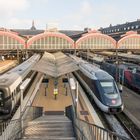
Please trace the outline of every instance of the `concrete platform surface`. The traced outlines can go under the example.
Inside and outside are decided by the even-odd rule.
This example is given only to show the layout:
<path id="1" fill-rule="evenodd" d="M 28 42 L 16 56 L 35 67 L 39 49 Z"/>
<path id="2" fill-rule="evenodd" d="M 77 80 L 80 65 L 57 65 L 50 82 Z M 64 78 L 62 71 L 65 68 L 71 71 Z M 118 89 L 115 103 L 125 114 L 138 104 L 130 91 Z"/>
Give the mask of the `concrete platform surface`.
<path id="1" fill-rule="evenodd" d="M 66 89 L 64 88 L 64 84 L 62 82 L 62 78 L 63 77 L 59 78 L 58 83 L 59 83 L 58 86 L 58 92 L 57 99 L 55 99 L 54 94 L 54 82 L 53 78 L 50 78 L 49 82 L 48 87 L 46 90 L 46 94 L 45 92 L 46 84 L 44 83 L 42 83 L 39 91 L 35 98 L 35 100 L 33 102 L 33 106 L 40 106 L 44 107 L 44 112 L 47 111 L 65 111 L 65 107 L 71 105 L 72 105 L 72 101 L 70 93 L 67 93 L 68 95 L 66 96 Z"/>

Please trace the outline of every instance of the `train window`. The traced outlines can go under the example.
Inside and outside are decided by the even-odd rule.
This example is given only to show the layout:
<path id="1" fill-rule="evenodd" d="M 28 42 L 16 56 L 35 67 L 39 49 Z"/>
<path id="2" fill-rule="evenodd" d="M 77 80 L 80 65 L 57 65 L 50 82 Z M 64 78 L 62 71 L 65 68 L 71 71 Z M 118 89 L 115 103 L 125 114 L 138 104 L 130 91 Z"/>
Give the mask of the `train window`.
<path id="1" fill-rule="evenodd" d="M 100 81 L 101 87 L 102 87 L 104 91 L 104 95 L 105 94 L 108 96 L 110 96 L 114 94 L 117 94 L 117 90 L 115 85 L 113 81 Z"/>

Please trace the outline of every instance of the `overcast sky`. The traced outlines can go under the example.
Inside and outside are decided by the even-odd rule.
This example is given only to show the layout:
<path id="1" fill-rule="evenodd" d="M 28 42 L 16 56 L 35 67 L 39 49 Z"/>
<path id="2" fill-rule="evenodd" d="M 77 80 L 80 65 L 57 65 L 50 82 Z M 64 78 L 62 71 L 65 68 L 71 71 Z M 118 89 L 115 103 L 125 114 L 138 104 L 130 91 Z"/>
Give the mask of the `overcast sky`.
<path id="1" fill-rule="evenodd" d="M 101 27 L 106 27 L 110 24 L 114 25 L 136 20 L 140 18 L 140 0 L 0 0 L 0 27 L 21 29 L 25 28 L 27 29 L 31 27 L 32 20 L 36 21 L 35 22 L 35 25 L 37 29 L 45 29 L 46 27 L 46 23 L 49 27 L 51 26 L 55 26 L 59 29 L 73 29 L 82 30 L 86 27 L 91 27 L 89 28 L 97 29 Z"/>

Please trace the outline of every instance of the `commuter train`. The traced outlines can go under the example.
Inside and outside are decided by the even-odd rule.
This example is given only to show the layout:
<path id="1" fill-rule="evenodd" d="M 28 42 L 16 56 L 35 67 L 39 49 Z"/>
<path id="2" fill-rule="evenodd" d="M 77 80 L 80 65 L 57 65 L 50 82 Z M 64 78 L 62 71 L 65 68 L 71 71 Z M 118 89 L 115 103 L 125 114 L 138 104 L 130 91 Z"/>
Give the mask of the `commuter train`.
<path id="1" fill-rule="evenodd" d="M 20 95 L 20 85 L 25 78 L 30 76 L 32 72 L 31 71 L 32 66 L 39 60 L 40 56 L 39 54 L 34 54 L 34 55 L 29 58 L 29 59 L 25 61 L 21 64 L 14 68 L 10 70 L 4 74 L 0 76 L 0 119 L 5 119 L 5 118 L 10 116 L 13 110 L 19 101 Z"/>
<path id="2" fill-rule="evenodd" d="M 70 56 L 74 59 L 79 66 L 79 70 L 73 74 L 77 75 L 76 76 L 81 82 L 84 87 L 88 92 L 91 98 L 93 98 L 95 102 L 100 109 L 101 110 L 107 113 L 114 114 L 121 112 L 123 110 L 124 106 L 120 93 L 120 92 L 113 77 L 106 72 L 102 70 L 98 67 L 96 65 L 90 64 L 87 62 L 83 60 L 80 61 L 80 59 L 74 56 Z"/>
<path id="3" fill-rule="evenodd" d="M 101 65 L 101 68 L 109 73 L 118 81 L 120 81 L 120 83 L 133 89 L 140 91 L 140 66 L 136 65 L 137 64 L 127 63 L 123 63 L 118 65 L 118 69 L 116 72 L 116 64 L 105 62 L 104 61 Z"/>

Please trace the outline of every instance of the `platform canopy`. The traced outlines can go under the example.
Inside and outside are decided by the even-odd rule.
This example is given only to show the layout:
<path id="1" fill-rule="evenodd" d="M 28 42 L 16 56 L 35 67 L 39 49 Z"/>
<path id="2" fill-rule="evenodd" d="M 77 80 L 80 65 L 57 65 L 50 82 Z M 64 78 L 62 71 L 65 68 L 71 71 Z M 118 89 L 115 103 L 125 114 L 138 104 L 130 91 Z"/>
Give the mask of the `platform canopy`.
<path id="1" fill-rule="evenodd" d="M 45 52 L 41 59 L 40 60 L 32 69 L 33 70 L 38 71 L 50 76 L 55 77 L 55 78 L 68 73 L 72 72 L 76 70 L 78 70 L 78 66 L 73 62 L 72 58 L 68 57 L 68 56 L 61 52 L 58 52 L 53 54 L 46 52 Z"/>

